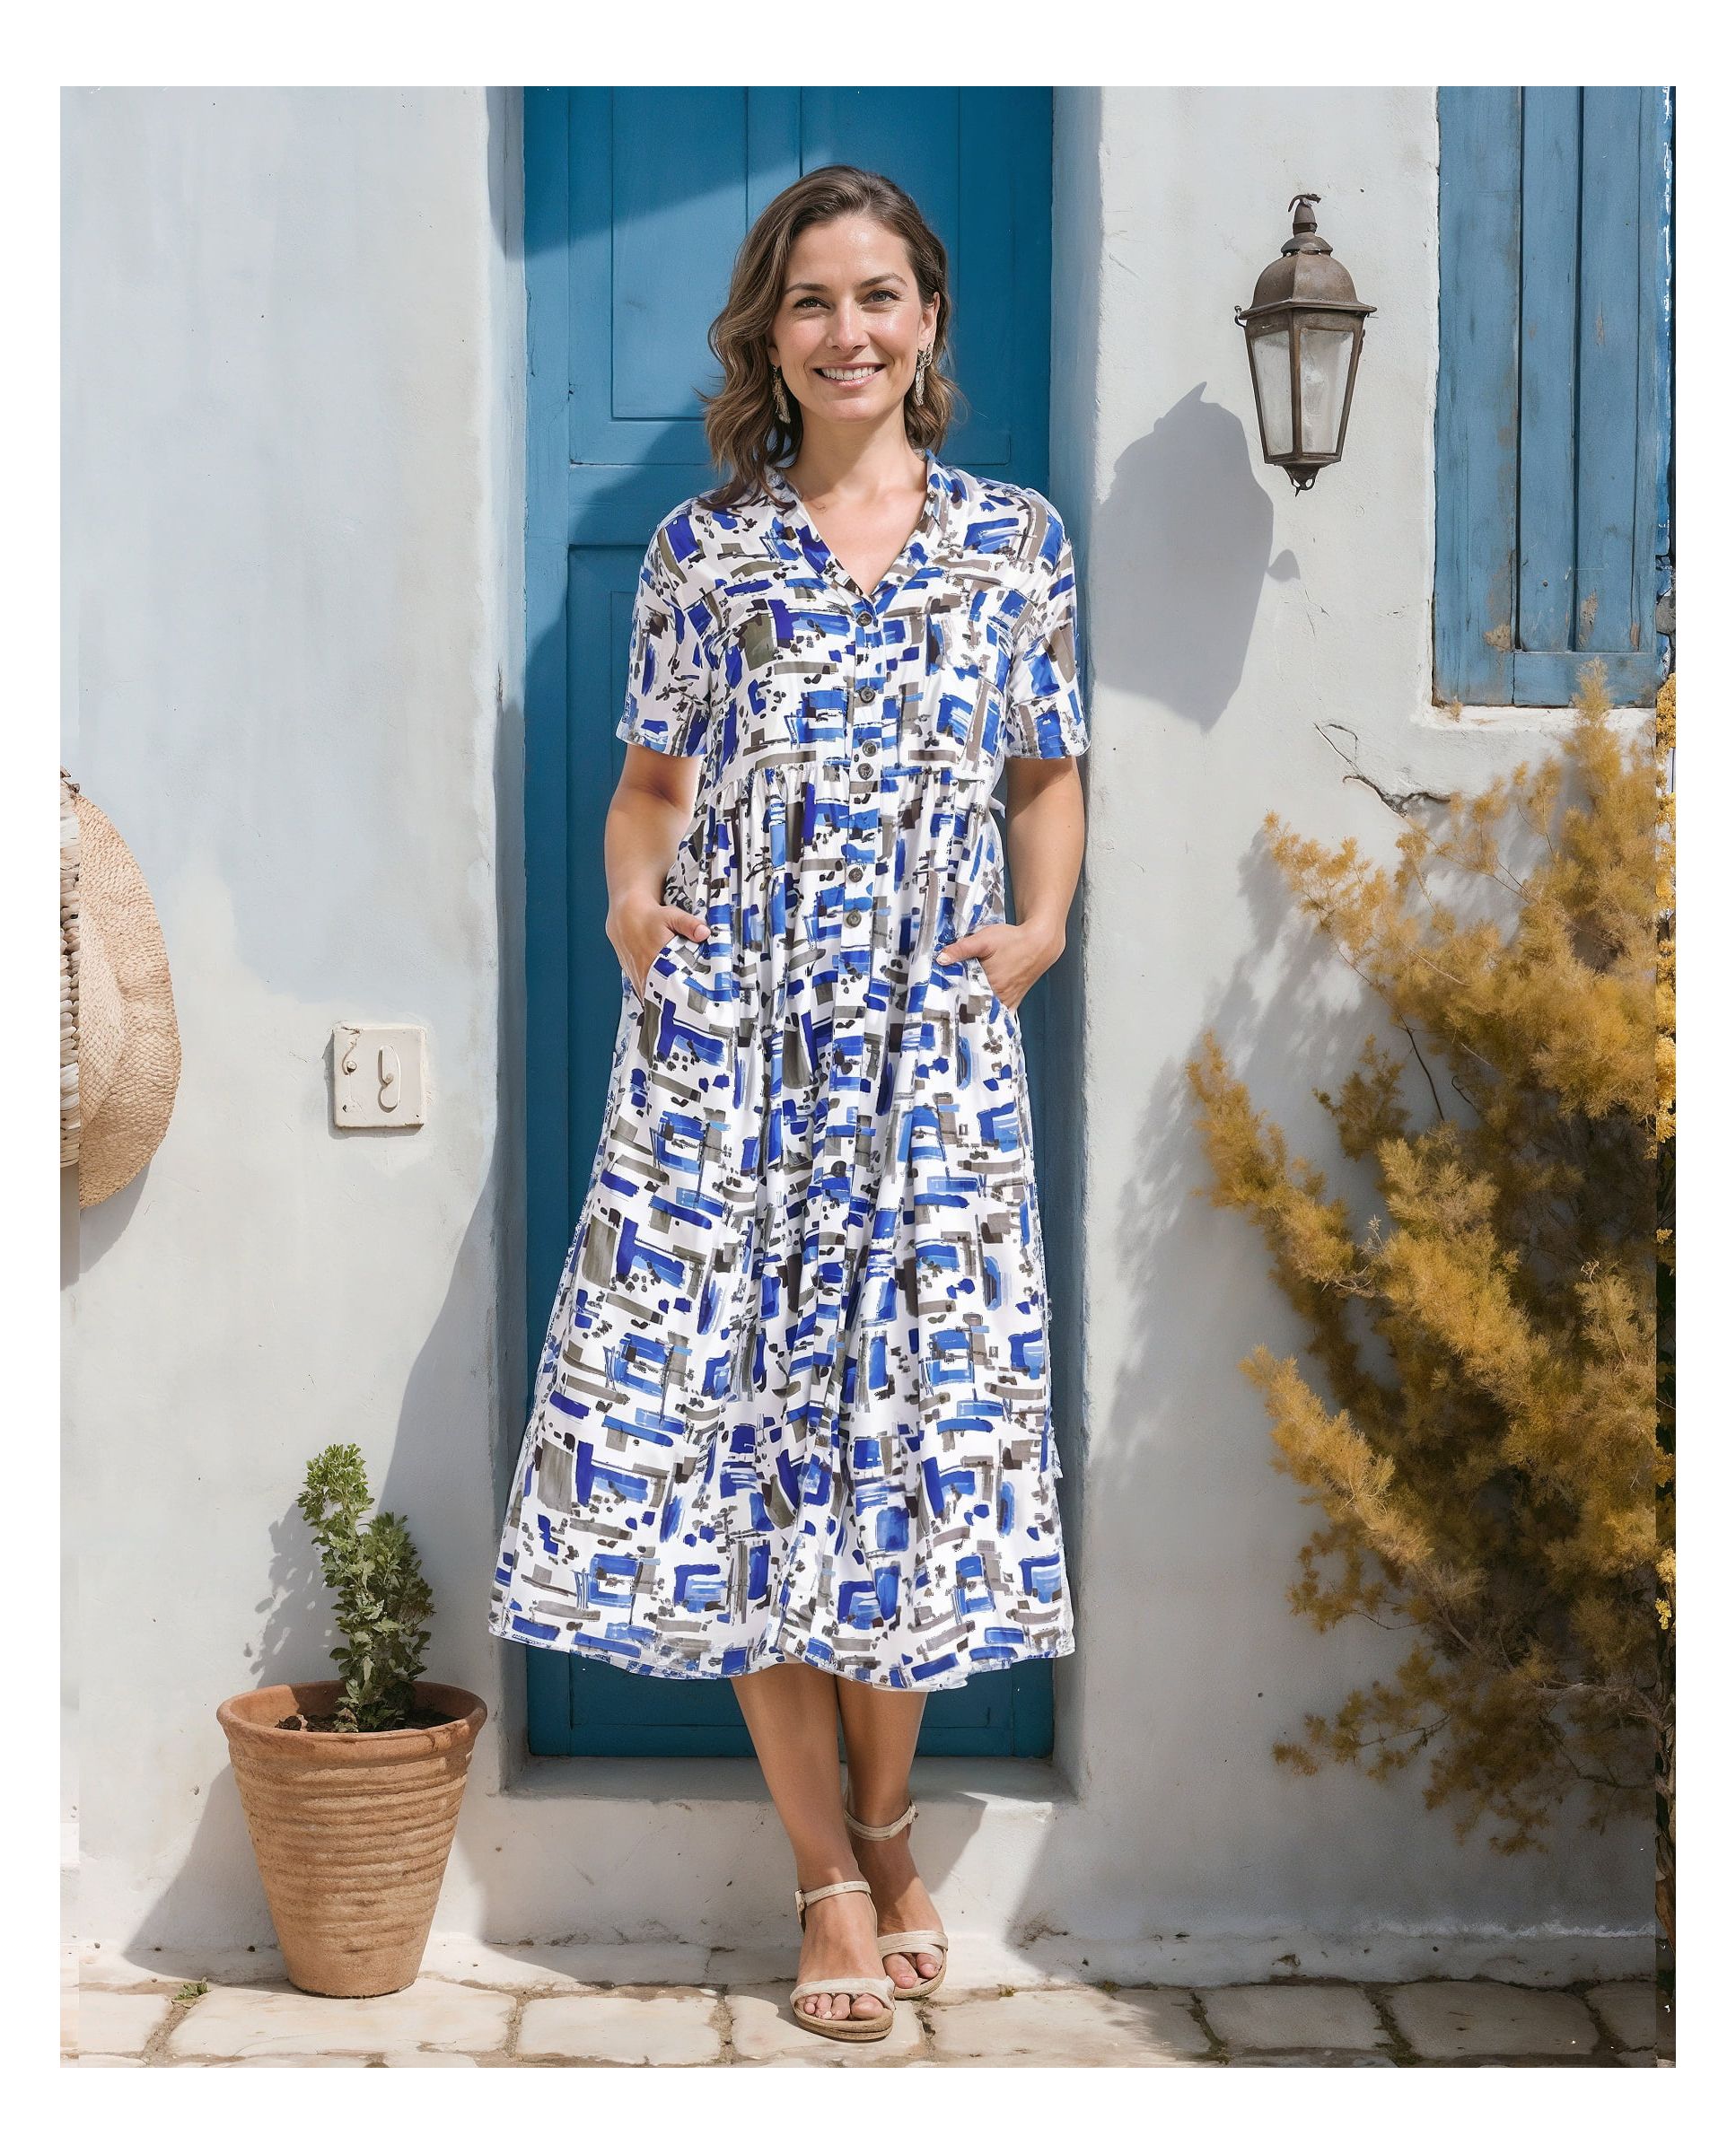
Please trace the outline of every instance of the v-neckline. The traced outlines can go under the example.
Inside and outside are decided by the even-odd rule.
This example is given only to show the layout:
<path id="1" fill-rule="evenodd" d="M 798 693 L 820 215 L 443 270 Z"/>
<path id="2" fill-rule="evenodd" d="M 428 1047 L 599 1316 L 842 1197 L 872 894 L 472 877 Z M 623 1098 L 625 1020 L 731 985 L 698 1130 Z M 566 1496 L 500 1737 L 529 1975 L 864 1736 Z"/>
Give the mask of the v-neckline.
<path id="1" fill-rule="evenodd" d="M 846 568 L 808 511 L 804 501 L 780 468 L 774 472 L 775 491 L 810 536 L 823 556 L 827 572 L 840 581 L 862 601 L 872 605 L 905 566 L 917 540 L 940 528 L 940 511 L 943 483 L 940 462 L 933 450 L 924 451 L 926 470 L 924 506 L 900 549 L 871 591 L 864 588 Z"/>

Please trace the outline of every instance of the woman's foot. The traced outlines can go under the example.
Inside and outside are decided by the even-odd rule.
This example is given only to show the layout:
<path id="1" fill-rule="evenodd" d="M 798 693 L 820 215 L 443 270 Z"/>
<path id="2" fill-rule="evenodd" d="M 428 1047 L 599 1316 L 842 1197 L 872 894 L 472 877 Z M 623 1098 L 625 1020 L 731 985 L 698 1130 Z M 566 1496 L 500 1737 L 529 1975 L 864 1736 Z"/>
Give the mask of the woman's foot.
<path id="1" fill-rule="evenodd" d="M 882 1933 L 942 1928 L 940 1917 L 919 1877 L 911 1851 L 908 1827 L 888 1841 L 853 1840 L 863 1875 L 871 1886 L 878 1931 Z M 899 1992 L 911 1988 L 938 1974 L 943 1963 L 937 1954 L 918 1950 L 909 1955 L 896 1953 L 886 1956 L 882 1966 Z M 863 1817 L 866 1824 L 881 1821 L 872 1811 Z M 888 1818 L 897 1812 L 881 1812 Z"/>
<path id="2" fill-rule="evenodd" d="M 797 1974 L 798 1983 L 821 1976 L 856 1974 L 877 1978 L 883 1971 L 877 1947 L 876 1899 L 860 1892 L 833 1895 L 810 1904 L 807 1910 Z M 887 2010 L 881 1995 L 846 1990 L 801 1998 L 793 2008 L 795 2012 L 816 2018 L 876 2019 Z"/>

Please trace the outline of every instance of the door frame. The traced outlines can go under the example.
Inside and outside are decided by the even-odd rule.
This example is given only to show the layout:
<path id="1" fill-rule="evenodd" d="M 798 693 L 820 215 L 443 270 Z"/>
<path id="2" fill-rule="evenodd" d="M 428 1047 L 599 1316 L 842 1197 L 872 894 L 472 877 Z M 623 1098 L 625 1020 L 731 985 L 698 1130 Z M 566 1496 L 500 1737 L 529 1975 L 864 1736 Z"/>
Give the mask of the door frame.
<path id="1" fill-rule="evenodd" d="M 597 770 L 575 766 L 570 717 L 573 674 L 570 559 L 574 511 L 570 406 L 577 277 L 571 215 L 575 155 L 573 90 L 566 85 L 523 90 L 523 253 L 526 294 L 524 643 L 524 1081 L 526 1379 L 519 1430 L 529 1412 L 552 1304 L 574 1223 L 569 1213 L 575 1135 L 571 1103 L 575 970 L 585 959 L 572 933 L 570 816 L 534 812 L 536 803 L 570 801 L 574 784 L 598 781 Z M 580 1747 L 562 1738 L 571 1724 L 567 1654 L 525 1646 L 528 1742 L 533 1756 L 653 1756 L 697 1753 Z M 1011 1677 L 1012 1758 L 1048 1759 L 1054 1741 L 1053 1661 L 1039 1659 L 1001 1671 Z M 1041 159 L 1015 158 L 1013 170 L 1037 255 L 1029 270 L 1047 295 L 1050 285 L 1052 151 Z M 1037 1074 L 1033 1111 L 1039 1170 L 1048 1150 L 1042 1073 L 1054 1055 L 1046 1024 L 1028 1061 Z M 1045 431 L 1039 486 L 1047 491 L 1048 340 L 1040 355 Z M 1045 981 L 1026 1000 L 1039 1020 L 1048 1001 Z M 531 892 L 561 891 L 560 904 L 533 905 Z M 1052 103 L 1045 103 L 1045 130 L 1052 124 Z M 610 755 L 610 737 L 592 745 Z"/>

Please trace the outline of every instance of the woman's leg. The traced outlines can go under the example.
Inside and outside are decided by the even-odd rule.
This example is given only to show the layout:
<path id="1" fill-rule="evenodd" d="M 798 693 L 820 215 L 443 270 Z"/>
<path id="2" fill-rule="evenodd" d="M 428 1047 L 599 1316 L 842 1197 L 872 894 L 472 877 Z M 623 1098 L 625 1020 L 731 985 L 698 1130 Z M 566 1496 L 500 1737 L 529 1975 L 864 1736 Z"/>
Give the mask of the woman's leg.
<path id="1" fill-rule="evenodd" d="M 794 1854 L 797 1885 L 804 1891 L 860 1874 L 844 1818 L 837 1756 L 839 1686 L 832 1676 L 804 1663 L 790 1662 L 732 1679 L 767 1787 Z M 866 1894 L 831 1895 L 808 1910 L 797 1980 L 817 1974 L 880 1975 L 883 1971 L 876 1946 L 875 1907 Z M 819 2018 L 877 2018 L 884 2009 L 879 1996 L 846 1992 L 802 1999 L 794 2009 Z"/>
<path id="2" fill-rule="evenodd" d="M 925 1694 L 890 1690 L 845 1678 L 837 1685 L 848 1767 L 851 1813 L 865 1825 L 890 1824 L 907 1805 L 909 1772 L 916 1747 L 925 1701 Z M 884 1931 L 941 1927 L 938 1916 L 916 1869 L 907 1828 L 890 1841 L 851 1841 L 864 1874 L 872 1885 L 880 1928 Z M 942 1964 L 935 1955 L 919 1951 L 909 1957 L 897 1953 L 887 1957 L 884 1967 L 898 1988 L 908 1988 L 935 1974 Z"/>

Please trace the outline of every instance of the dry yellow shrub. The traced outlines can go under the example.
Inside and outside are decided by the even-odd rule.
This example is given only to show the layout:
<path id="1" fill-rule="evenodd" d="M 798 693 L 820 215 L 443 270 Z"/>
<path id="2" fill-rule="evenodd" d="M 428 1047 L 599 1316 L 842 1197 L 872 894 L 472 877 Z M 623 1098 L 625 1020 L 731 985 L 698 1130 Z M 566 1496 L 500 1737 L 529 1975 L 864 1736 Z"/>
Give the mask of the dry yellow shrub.
<path id="1" fill-rule="evenodd" d="M 1673 1642 L 1673 1432 L 1658 1386 L 1659 1283 L 1670 1262 L 1668 1160 L 1673 1147 L 1673 679 L 1659 697 L 1657 743 L 1620 746 L 1600 666 L 1586 669 L 1565 752 L 1448 803 L 1433 826 L 1407 818 L 1390 866 L 1267 819 L 1269 849 L 1298 903 L 1385 1010 L 1393 1046 L 1372 1036 L 1337 1093 L 1320 1092 L 1346 1157 L 1372 1167 L 1382 1213 L 1359 1233 L 1325 1178 L 1254 1105 L 1213 1035 L 1189 1070 L 1215 1204 L 1241 1211 L 1261 1229 L 1279 1285 L 1305 1321 L 1310 1372 L 1261 1347 L 1242 1366 L 1263 1396 L 1284 1470 L 1323 1519 L 1302 1551 L 1292 1604 L 1323 1630 L 1355 1614 L 1415 1634 L 1392 1678 L 1366 1683 L 1275 1752 L 1304 1773 L 1334 1759 L 1382 1778 L 1426 1752 L 1428 1807 L 1448 1806 L 1461 1837 L 1485 1818 L 1506 1852 L 1539 1843 L 1566 1791 L 1584 1789 L 1595 1825 L 1645 1808 L 1662 1784 L 1673 1702 L 1660 1629 Z M 1492 890 L 1497 903 L 1462 915 L 1449 887 Z M 1414 1056 L 1425 1113 L 1413 1116 L 1402 1080 Z M 1511 864 L 1514 827 L 1530 831 L 1532 865 Z"/>

